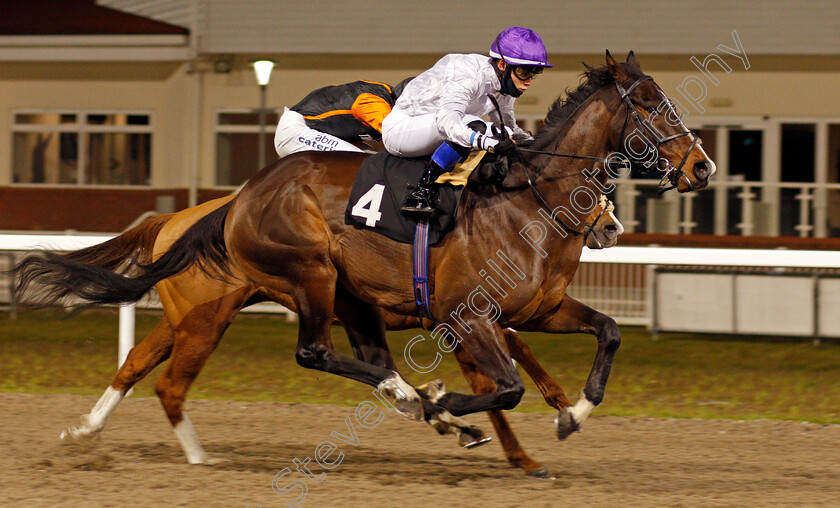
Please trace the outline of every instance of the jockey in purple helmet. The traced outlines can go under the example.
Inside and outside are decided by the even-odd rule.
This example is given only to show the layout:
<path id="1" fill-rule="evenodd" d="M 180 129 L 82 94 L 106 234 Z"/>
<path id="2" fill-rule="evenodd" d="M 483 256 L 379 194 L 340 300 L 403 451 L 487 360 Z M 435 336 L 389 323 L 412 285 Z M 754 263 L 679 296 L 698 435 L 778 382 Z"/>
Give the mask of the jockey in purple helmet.
<path id="1" fill-rule="evenodd" d="M 435 195 L 433 183 L 439 175 L 452 169 L 456 163 L 472 149 L 487 150 L 500 154 L 506 154 L 515 148 L 513 140 L 502 141 L 493 137 L 481 117 L 488 114 L 493 122 L 502 121 L 513 134 L 513 139 L 519 141 L 529 139 L 530 135 L 517 126 L 513 108 L 515 99 L 529 87 L 533 78 L 552 65 L 548 62 L 546 49 L 539 35 L 530 29 L 519 27 L 512 27 L 503 31 L 493 40 L 488 57 L 480 54 L 450 54 L 443 57 L 430 69 L 422 73 L 409 83 L 382 124 L 383 141 L 386 149 L 393 155 L 411 157 L 432 155 L 432 159 L 418 185 L 406 200 L 403 212 L 410 216 L 427 217 L 433 213 Z M 489 97 L 497 99 L 502 114 L 500 120 Z"/>

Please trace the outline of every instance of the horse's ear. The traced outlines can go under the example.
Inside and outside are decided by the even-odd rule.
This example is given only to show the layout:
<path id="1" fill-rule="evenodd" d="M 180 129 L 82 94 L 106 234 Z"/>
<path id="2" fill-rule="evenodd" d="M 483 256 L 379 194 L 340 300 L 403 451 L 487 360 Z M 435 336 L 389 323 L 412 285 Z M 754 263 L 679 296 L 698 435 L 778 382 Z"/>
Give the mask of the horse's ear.
<path id="1" fill-rule="evenodd" d="M 626 63 L 632 67 L 636 68 L 640 70 L 642 68 L 641 67 L 637 59 L 633 50 L 630 50 L 630 51 L 627 56 Z"/>
<path id="2" fill-rule="evenodd" d="M 616 81 L 621 82 L 628 80 L 630 77 L 629 73 L 619 64 L 615 60 L 610 53 L 609 50 L 606 50 L 606 63 L 609 71 L 612 76 Z"/>

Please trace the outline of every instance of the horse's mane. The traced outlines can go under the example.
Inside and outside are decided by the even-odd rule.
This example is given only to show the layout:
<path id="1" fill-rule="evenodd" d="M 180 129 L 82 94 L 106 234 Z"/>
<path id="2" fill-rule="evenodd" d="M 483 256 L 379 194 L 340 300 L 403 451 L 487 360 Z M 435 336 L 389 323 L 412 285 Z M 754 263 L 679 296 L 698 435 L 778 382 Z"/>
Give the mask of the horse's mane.
<path id="1" fill-rule="evenodd" d="M 539 149 L 543 149 L 552 141 L 556 140 L 558 132 L 565 124 L 581 104 L 587 100 L 591 95 L 604 86 L 615 81 L 606 65 L 594 68 L 585 63 L 586 71 L 582 74 L 580 86 L 573 90 L 566 88 L 565 97 L 561 95 L 552 105 L 543 123 L 536 132 L 534 146 Z M 645 75 L 639 67 L 630 63 L 619 64 L 635 79 Z"/>

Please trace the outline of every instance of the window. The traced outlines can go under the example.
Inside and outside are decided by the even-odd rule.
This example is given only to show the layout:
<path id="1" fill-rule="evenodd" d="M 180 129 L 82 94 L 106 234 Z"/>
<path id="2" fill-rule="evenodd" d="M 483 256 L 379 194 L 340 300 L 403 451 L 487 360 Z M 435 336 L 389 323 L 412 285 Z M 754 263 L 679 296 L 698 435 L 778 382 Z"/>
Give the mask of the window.
<path id="1" fill-rule="evenodd" d="M 530 115 L 526 114 L 526 115 L 517 116 L 516 122 L 519 127 L 526 131 L 531 133 L 532 135 L 536 133 L 538 129 L 542 126 L 544 117 L 540 115 Z"/>
<path id="2" fill-rule="evenodd" d="M 234 110 L 218 112 L 216 126 L 216 185 L 223 186 L 234 186 L 242 184 L 259 170 L 258 163 L 258 153 L 260 130 L 259 113 L 251 111 Z M 274 147 L 274 132 L 280 116 L 272 111 L 266 114 L 266 123 L 264 131 L 265 153 L 265 164 L 278 160 Z"/>
<path id="3" fill-rule="evenodd" d="M 34 184 L 140 185 L 149 185 L 151 172 L 151 128 L 150 114 L 141 113 L 86 112 L 75 111 L 71 112 L 13 112 L 13 183 Z"/>
<path id="4" fill-rule="evenodd" d="M 762 168 L 763 132 L 759 130 L 730 129 L 729 134 L 729 157 L 728 162 L 730 175 L 743 175 L 743 179 L 747 181 L 762 181 Z"/>

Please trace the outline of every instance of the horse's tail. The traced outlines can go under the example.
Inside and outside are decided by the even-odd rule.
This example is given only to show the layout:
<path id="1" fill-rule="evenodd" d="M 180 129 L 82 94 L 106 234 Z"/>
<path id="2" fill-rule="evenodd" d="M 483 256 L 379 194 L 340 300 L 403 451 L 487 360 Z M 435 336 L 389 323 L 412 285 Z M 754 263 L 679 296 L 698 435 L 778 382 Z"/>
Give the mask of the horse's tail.
<path id="1" fill-rule="evenodd" d="M 38 290 L 33 300 L 26 302 L 38 307 L 59 303 L 71 304 L 73 297 L 83 299 L 87 306 L 99 304 L 120 304 L 134 302 L 143 297 L 157 282 L 182 272 L 194 265 L 211 274 L 230 274 L 223 234 L 225 219 L 233 200 L 198 220 L 156 261 L 149 263 L 155 238 L 168 218 L 142 231 L 135 228 L 103 244 L 62 255 L 45 251 L 27 256 L 14 268 L 13 273 L 19 277 L 15 292 L 21 298 L 35 282 Z M 125 257 L 119 260 L 119 253 L 135 253 L 135 258 L 128 260 L 128 268 L 120 271 L 138 272 L 130 277 L 114 271 L 125 261 Z M 129 236 L 143 245 L 142 249 L 136 242 L 133 248 L 118 249 L 119 244 L 127 245 Z"/>
<path id="2" fill-rule="evenodd" d="M 80 263 L 97 266 L 121 273 L 126 272 L 133 264 L 146 264 L 151 263 L 155 241 L 164 225 L 176 214 L 170 213 L 155 216 L 148 219 L 139 225 L 106 242 L 65 254 L 63 258 Z"/>

